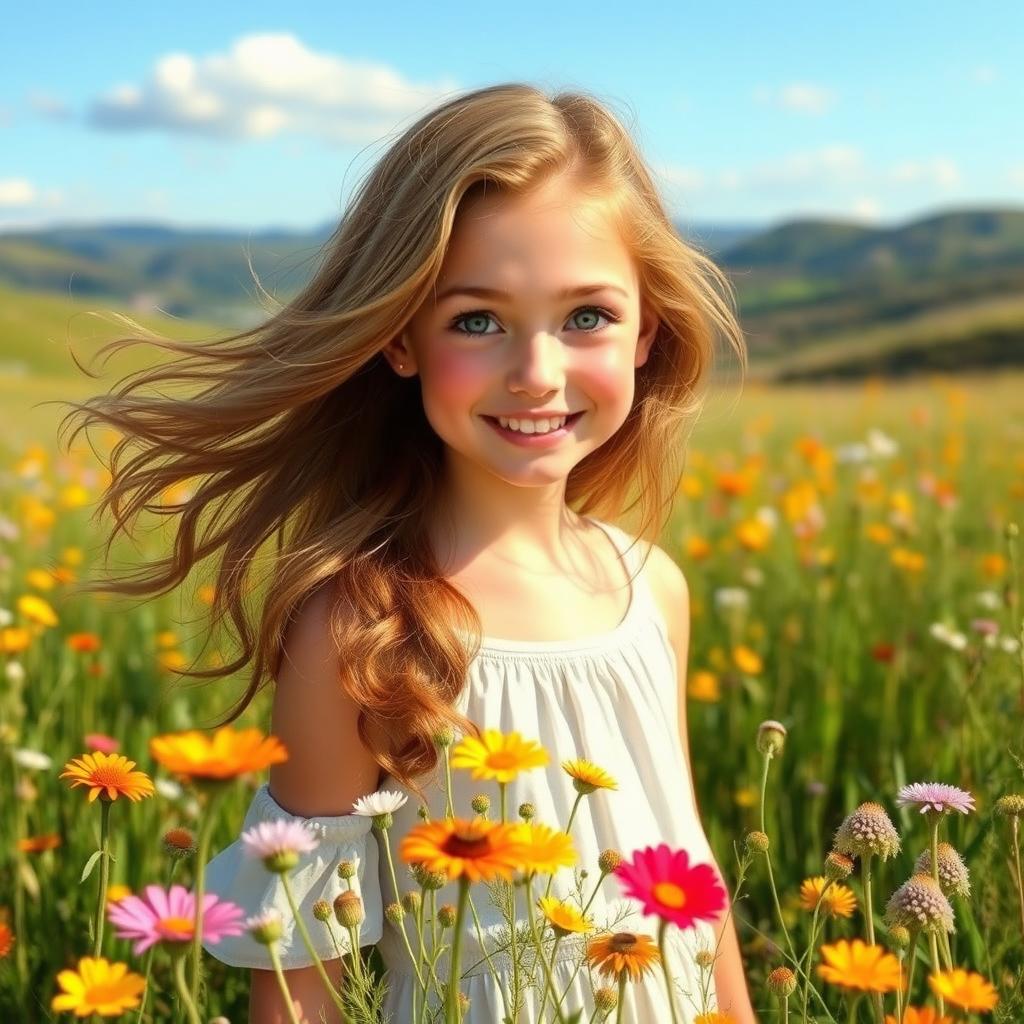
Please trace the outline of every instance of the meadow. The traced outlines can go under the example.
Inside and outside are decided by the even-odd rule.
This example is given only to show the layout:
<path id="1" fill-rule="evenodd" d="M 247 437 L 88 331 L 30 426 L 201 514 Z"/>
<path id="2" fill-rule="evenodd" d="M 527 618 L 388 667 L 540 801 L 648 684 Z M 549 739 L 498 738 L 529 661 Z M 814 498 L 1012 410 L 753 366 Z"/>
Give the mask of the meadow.
<path id="1" fill-rule="evenodd" d="M 950 844 L 970 873 L 966 891 L 946 850 L 936 867 L 956 925 L 947 939 L 913 929 L 916 981 L 904 1004 L 932 1008 L 905 1020 L 1024 1020 L 1024 911 L 1017 831 L 1024 795 L 1024 665 L 1019 528 L 1024 525 L 1024 374 L 1009 371 L 995 376 L 933 376 L 905 381 L 732 388 L 711 402 L 693 437 L 672 523 L 661 542 L 687 572 L 692 604 L 688 694 L 691 754 L 705 828 L 732 891 L 743 880 L 733 908 L 755 1004 L 762 1020 L 803 1019 L 802 953 L 812 946 L 813 1020 L 876 1020 L 879 1006 L 896 1014 L 893 992 L 858 962 L 823 972 L 822 946 L 849 953 L 842 940 L 870 939 L 908 969 L 907 930 L 886 906 L 936 840 Z M 248 800 L 267 772 L 243 771 L 218 794 L 216 817 L 208 815 L 209 791 L 153 757 L 151 740 L 217 722 L 241 691 L 243 679 L 214 687 L 179 677 L 175 670 L 231 657 L 222 637 L 207 637 L 202 616 L 212 600 L 210 579 L 191 579 L 178 591 L 144 603 L 69 595 L 69 587 L 101 570 L 100 529 L 89 516 L 106 478 L 101 457 L 114 438 L 97 435 L 66 453 L 57 445 L 56 424 L 64 409 L 38 403 L 93 394 L 101 386 L 54 366 L 0 381 L 5 411 L 0 457 L 0 805 L 0 1019 L 30 1022 L 67 1018 L 51 1008 L 60 975 L 94 952 L 98 894 L 110 905 L 150 884 L 196 883 L 189 832 L 218 850 L 236 838 Z M 63 774 L 66 764 L 92 750 L 125 755 L 156 784 L 144 799 L 91 800 Z M 868 895 L 861 851 L 855 871 L 824 879 L 835 836 L 865 804 L 879 804 L 901 841 L 872 862 Z M 187 1019 L 175 989 L 175 959 L 161 947 L 148 964 L 107 922 L 101 952 L 149 979 L 142 1020 Z M 205 957 L 201 1017 L 246 1021 L 247 973 Z M 902 786 L 939 782 L 970 793 L 973 804 L 932 818 L 895 799 Z M 115 544 L 111 565 L 122 570 L 168 543 L 167 525 L 153 516 L 132 543 Z M 928 976 L 947 963 L 981 976 L 959 987 L 934 986 Z M 269 690 L 234 725 L 268 730 Z M 109 857 L 98 857 L 108 816 Z M 122 1015 L 138 1020 L 138 1001 Z"/>

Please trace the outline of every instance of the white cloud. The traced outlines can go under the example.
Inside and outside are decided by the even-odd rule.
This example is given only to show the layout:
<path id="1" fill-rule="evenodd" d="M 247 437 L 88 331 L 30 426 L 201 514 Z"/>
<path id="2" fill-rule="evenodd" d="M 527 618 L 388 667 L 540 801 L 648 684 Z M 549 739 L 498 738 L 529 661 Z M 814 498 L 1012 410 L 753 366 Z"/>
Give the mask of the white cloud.
<path id="1" fill-rule="evenodd" d="M 42 190 L 25 178 L 0 179 L 0 208 L 18 213 L 44 209 L 51 209 L 61 206 L 64 201 L 64 193 L 59 189 L 50 189 Z"/>
<path id="2" fill-rule="evenodd" d="M 28 98 L 29 105 L 34 112 L 42 116 L 56 120 L 66 120 L 72 115 L 69 107 L 64 101 L 49 93 L 36 91 L 31 93 Z"/>
<path id="3" fill-rule="evenodd" d="M 949 189 L 961 183 L 962 177 L 956 163 L 949 157 L 936 157 L 926 160 L 907 160 L 894 165 L 889 172 L 889 180 L 898 184 L 932 184 L 944 189 Z"/>
<path id="4" fill-rule="evenodd" d="M 289 32 L 245 35 L 234 42 L 229 51 L 196 57 L 179 51 L 159 57 L 144 83 L 120 83 L 93 103 L 88 120 L 97 128 L 109 130 L 153 130 L 223 139 L 264 139 L 288 133 L 336 142 L 359 143 L 375 140 L 393 130 L 402 119 L 423 112 L 459 88 L 448 78 L 432 84 L 414 84 L 389 66 L 312 51 Z"/>
<path id="5" fill-rule="evenodd" d="M 806 82 L 792 82 L 775 90 L 762 86 L 755 87 L 753 94 L 754 102 L 804 114 L 820 115 L 826 112 L 834 104 L 836 96 L 833 91 L 822 86 Z"/>
<path id="6" fill-rule="evenodd" d="M 851 216 L 857 220 L 871 222 L 879 221 L 881 214 L 881 205 L 877 198 L 870 196 L 862 196 L 857 198 L 850 204 L 849 211 Z"/>

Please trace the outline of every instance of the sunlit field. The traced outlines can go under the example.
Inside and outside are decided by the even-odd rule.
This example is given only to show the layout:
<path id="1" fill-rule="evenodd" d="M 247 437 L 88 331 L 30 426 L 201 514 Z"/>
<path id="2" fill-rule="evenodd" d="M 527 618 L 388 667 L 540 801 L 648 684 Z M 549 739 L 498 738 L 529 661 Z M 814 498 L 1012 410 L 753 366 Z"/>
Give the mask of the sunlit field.
<path id="1" fill-rule="evenodd" d="M 1024 374 L 775 389 L 753 384 L 712 400 L 692 440 L 673 521 L 660 542 L 686 571 L 691 597 L 688 708 L 692 760 L 704 824 L 729 886 L 755 1006 L 762 1020 L 881 1021 L 910 1006 L 906 1021 L 1024 1020 L 1024 908 L 1017 829 L 1024 810 L 1024 668 L 1019 527 L 1024 526 Z M 191 578 L 179 591 L 145 603 L 69 595 L 72 585 L 101 571 L 101 529 L 89 516 L 106 479 L 102 458 L 115 439 L 96 431 L 60 452 L 55 427 L 64 409 L 39 402 L 85 396 L 103 385 L 54 377 L 1 381 L 0 494 L 0 840 L 5 854 L 0 881 L 0 1021 L 66 1020 L 73 1013 L 158 1021 L 246 1021 L 248 974 L 205 955 L 197 978 L 186 920 L 139 954 L 110 915 L 118 903 L 154 884 L 198 889 L 196 842 L 213 854 L 237 838 L 252 791 L 268 778 L 265 763 L 228 759 L 220 783 L 152 742 L 217 722 L 241 692 L 246 676 L 213 687 L 175 674 L 233 656 L 225 637 L 206 635 L 203 616 L 212 599 L 212 578 Z M 89 771 L 78 786 L 66 765 L 100 753 L 135 761 L 112 798 L 90 798 Z M 152 515 L 132 542 L 115 544 L 110 567 L 122 571 L 170 543 L 167 525 Z M 127 967 L 105 1009 L 89 1003 L 80 961 L 98 955 Z M 231 728 L 270 730 L 268 689 Z M 398 852 L 401 836 L 389 835 L 403 889 L 420 892 Z M 500 821 L 500 786 L 481 780 L 492 822 Z M 666 986 L 661 963 L 627 985 Z M 914 783 L 939 783 L 929 813 Z M 595 973 L 596 985 L 620 995 L 619 979 Z M 648 933 L 657 944 L 662 921 L 651 916 Z M 705 1024 L 729 1020 L 703 1006 Z M 458 1020 L 454 999 L 443 1016 L 423 1019 Z M 583 800 L 614 800 L 600 787 Z M 166 502 L 187 498 L 188 480 Z"/>

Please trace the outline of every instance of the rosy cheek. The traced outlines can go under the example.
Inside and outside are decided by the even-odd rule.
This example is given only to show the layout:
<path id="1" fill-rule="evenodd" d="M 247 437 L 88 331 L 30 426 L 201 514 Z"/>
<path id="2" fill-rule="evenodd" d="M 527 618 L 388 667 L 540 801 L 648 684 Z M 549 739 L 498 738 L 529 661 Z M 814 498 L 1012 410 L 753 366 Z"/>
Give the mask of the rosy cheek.
<path id="1" fill-rule="evenodd" d="M 489 382 L 482 360 L 464 352 L 450 350 L 433 353 L 423 372 L 424 383 L 429 391 L 429 400 L 434 406 L 446 410 L 462 409 L 469 405 L 474 405 L 487 396 Z"/>

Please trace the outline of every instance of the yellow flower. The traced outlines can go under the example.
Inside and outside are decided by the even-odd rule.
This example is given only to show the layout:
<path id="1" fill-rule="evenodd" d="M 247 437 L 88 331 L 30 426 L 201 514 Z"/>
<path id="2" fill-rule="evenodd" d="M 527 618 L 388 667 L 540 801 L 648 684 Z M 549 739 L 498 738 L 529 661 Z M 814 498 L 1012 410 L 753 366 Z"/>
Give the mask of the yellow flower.
<path id="1" fill-rule="evenodd" d="M 906 569 L 911 572 L 919 572 L 923 570 L 926 564 L 925 556 L 922 553 L 913 551 L 902 547 L 896 547 L 890 553 L 890 559 L 893 564 L 900 568 Z"/>
<path id="2" fill-rule="evenodd" d="M 74 1010 L 77 1017 L 84 1017 L 91 1013 L 97 1013 L 103 1016 L 120 1016 L 124 1011 L 138 1007 L 146 982 L 142 976 L 128 971 L 127 964 L 117 962 L 111 963 L 105 958 L 82 957 L 79 961 L 77 970 L 62 970 L 57 976 L 57 982 L 64 992 L 53 997 L 50 1008 L 56 1011 Z"/>
<path id="3" fill-rule="evenodd" d="M 524 853 L 521 838 L 521 823 L 500 823 L 478 818 L 471 821 L 447 818 L 413 827 L 400 842 L 399 855 L 405 863 L 420 863 L 427 871 L 443 873 L 452 881 L 463 876 L 471 883 L 501 877 L 511 881 L 514 872 L 522 867 Z"/>
<path id="4" fill-rule="evenodd" d="M 759 519 L 749 519 L 742 522 L 737 526 L 735 531 L 737 539 L 744 548 L 751 551 L 762 551 L 767 545 L 771 537 L 771 527 Z"/>
<path id="5" fill-rule="evenodd" d="M 132 890 L 129 886 L 119 883 L 110 884 L 107 891 L 106 900 L 108 906 L 132 894 Z"/>
<path id="6" fill-rule="evenodd" d="M 31 635 L 28 630 L 17 627 L 0 628 L 0 653 L 8 654 L 21 652 L 27 649 L 31 643 Z"/>
<path id="7" fill-rule="evenodd" d="M 901 967 L 898 959 L 881 946 L 865 944 L 861 939 L 854 939 L 852 943 L 844 939 L 833 944 L 822 946 L 820 951 L 827 963 L 818 966 L 818 971 L 826 981 L 846 988 L 883 993 L 902 987 Z"/>
<path id="8" fill-rule="evenodd" d="M 178 635 L 173 631 L 160 631 L 155 637 L 157 646 L 163 649 L 172 648 L 178 644 Z"/>
<path id="9" fill-rule="evenodd" d="M 81 507 L 89 503 L 90 499 L 90 493 L 86 488 L 79 484 L 69 484 L 60 491 L 59 500 L 62 507 L 67 508 L 76 508 Z"/>
<path id="10" fill-rule="evenodd" d="M 518 824 L 519 832 L 517 838 L 523 847 L 521 856 L 524 871 L 542 874 L 555 873 L 559 868 L 576 865 L 578 858 L 571 838 L 567 833 L 556 830 L 546 825 L 532 822 Z"/>
<path id="11" fill-rule="evenodd" d="M 623 974 L 635 982 L 640 981 L 643 975 L 661 961 L 660 951 L 650 936 L 623 931 L 601 935 L 590 940 L 587 946 L 587 959 L 591 967 L 597 967 L 603 976 L 616 980 Z"/>
<path id="12" fill-rule="evenodd" d="M 695 1019 L 694 1024 L 735 1024 L 735 1020 L 729 1013 L 722 1011 L 712 1011 L 708 1013 L 698 1015 Z"/>
<path id="13" fill-rule="evenodd" d="M 464 737 L 451 751 L 451 764 L 452 768 L 469 768 L 474 779 L 494 780 L 504 784 L 516 778 L 521 771 L 545 765 L 549 762 L 549 755 L 537 742 L 524 739 L 518 732 L 503 734 L 498 729 L 486 729 L 482 741 L 473 736 Z"/>
<path id="14" fill-rule="evenodd" d="M 198 588 L 198 597 L 201 602 L 207 605 L 212 605 L 215 597 L 216 589 L 214 585 L 210 584 L 204 584 Z"/>
<path id="15" fill-rule="evenodd" d="M 151 756 L 170 771 L 195 778 L 228 780 L 244 773 L 261 771 L 272 765 L 288 761 L 288 752 L 276 736 L 265 736 L 256 728 L 235 730 L 227 725 L 216 730 L 212 738 L 196 730 L 156 737 L 150 741 Z"/>
<path id="16" fill-rule="evenodd" d="M 171 670 L 180 668 L 185 665 L 186 660 L 183 654 L 177 650 L 166 650 L 158 653 L 157 657 L 157 661 L 160 667 L 165 670 Z"/>
<path id="17" fill-rule="evenodd" d="M 996 553 L 991 553 L 982 557 L 980 564 L 982 573 L 987 577 L 994 579 L 998 579 L 1006 573 L 1007 567 L 1007 560 L 1002 554 Z"/>
<path id="18" fill-rule="evenodd" d="M 747 808 L 756 806 L 758 799 L 758 792 L 752 787 L 744 787 L 735 791 L 734 796 L 734 801 L 738 806 Z"/>
<path id="19" fill-rule="evenodd" d="M 17 607 L 20 614 L 30 621 L 45 626 L 51 627 L 58 625 L 58 619 L 54 610 L 44 599 L 35 595 L 22 595 L 17 600 Z"/>
<path id="20" fill-rule="evenodd" d="M 706 670 L 699 670 L 694 672 L 688 681 L 687 690 L 688 696 L 699 701 L 712 703 L 720 701 L 719 678 L 713 673 Z"/>
<path id="21" fill-rule="evenodd" d="M 700 560 L 705 558 L 712 552 L 711 544 L 703 537 L 696 535 L 692 535 L 686 538 L 685 549 L 686 555 L 689 559 L 696 560 Z"/>
<path id="22" fill-rule="evenodd" d="M 994 987 L 981 975 L 977 973 L 957 968 L 951 970 L 934 972 L 929 977 L 929 983 L 934 993 L 964 1010 L 973 1011 L 987 1011 L 993 1009 L 999 1001 L 999 997 Z"/>
<path id="23" fill-rule="evenodd" d="M 93 802 L 100 796 L 106 801 L 114 801 L 121 795 L 136 802 L 155 793 L 153 783 L 144 772 L 132 770 L 137 763 L 120 754 L 108 754 L 98 751 L 83 754 L 81 758 L 73 759 L 66 764 L 59 778 L 70 778 L 72 787 L 85 786 L 89 788 L 88 802 Z"/>
<path id="24" fill-rule="evenodd" d="M 26 574 L 26 582 L 31 586 L 38 590 L 44 590 L 48 591 L 53 589 L 55 585 L 54 575 L 49 571 L 44 569 L 31 569 Z"/>
<path id="25" fill-rule="evenodd" d="M 618 786 L 617 781 L 607 772 L 587 759 L 579 759 L 562 762 L 561 766 L 566 773 L 574 779 L 574 789 L 586 795 L 598 789 L 605 789 L 616 790 Z"/>
<path id="26" fill-rule="evenodd" d="M 876 544 L 884 546 L 889 545 L 893 542 L 894 536 L 892 528 L 888 525 L 883 523 L 870 523 L 865 528 L 865 533 L 868 538 Z"/>
<path id="27" fill-rule="evenodd" d="M 825 890 L 819 910 L 823 910 L 832 917 L 851 917 L 858 904 L 853 890 L 834 881 L 825 891 L 826 876 L 815 876 L 804 880 L 800 890 L 800 903 L 805 910 L 813 911 Z"/>
<path id="28" fill-rule="evenodd" d="M 743 645 L 737 645 L 733 650 L 732 654 L 734 663 L 739 670 L 749 675 L 757 675 L 762 671 L 763 667 L 762 661 L 758 654 L 750 648 Z"/>
<path id="29" fill-rule="evenodd" d="M 699 477 L 692 474 L 684 474 L 680 481 L 678 492 L 688 498 L 693 499 L 697 499 L 701 497 L 704 489 L 703 484 Z"/>
<path id="30" fill-rule="evenodd" d="M 583 915 L 579 909 L 553 896 L 546 896 L 540 898 L 537 902 L 538 907 L 551 925 L 556 935 L 563 936 L 572 933 L 581 933 L 591 930 L 594 926 L 593 921 Z"/>

